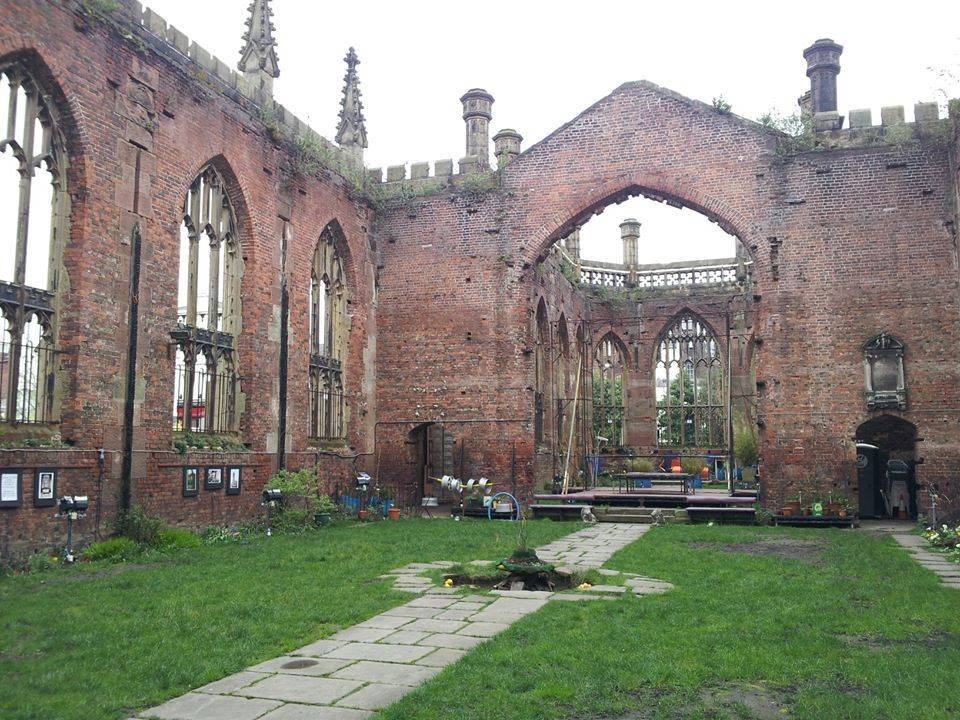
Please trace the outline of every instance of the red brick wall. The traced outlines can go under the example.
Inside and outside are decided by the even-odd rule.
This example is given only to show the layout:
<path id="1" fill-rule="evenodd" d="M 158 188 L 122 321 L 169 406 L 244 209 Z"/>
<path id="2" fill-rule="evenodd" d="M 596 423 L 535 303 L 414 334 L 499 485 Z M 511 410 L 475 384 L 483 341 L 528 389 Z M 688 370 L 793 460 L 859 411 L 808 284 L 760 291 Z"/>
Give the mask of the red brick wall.
<path id="1" fill-rule="evenodd" d="M 949 468 L 960 465 L 960 386 L 954 352 L 959 339 L 957 255 L 948 222 L 955 220 L 955 179 L 944 147 L 921 141 L 782 156 L 773 135 L 755 125 L 645 83 L 626 84 L 516 159 L 500 177 L 500 191 L 467 208 L 456 194 L 418 199 L 416 218 L 399 206 L 382 215 L 378 227 L 386 248 L 378 332 L 382 373 L 378 387 L 381 417 L 399 417 L 426 408 L 432 415 L 471 412 L 463 398 L 476 383 L 514 390 L 509 396 L 490 390 L 491 407 L 483 415 L 525 417 L 531 434 L 532 403 L 522 389 L 533 385 L 532 324 L 538 279 L 534 268 L 547 247 L 606 204 L 637 192 L 682 203 L 705 214 L 739 237 L 752 255 L 756 298 L 748 328 L 757 336 L 752 349 L 756 373 L 766 385 L 759 398 L 760 438 L 768 502 L 772 505 L 815 475 L 825 482 L 840 480 L 852 493 L 855 427 L 872 416 L 863 399 L 862 343 L 883 329 L 905 340 L 910 401 L 905 417 L 918 426 L 923 458 L 920 479 L 952 483 Z M 482 337 L 498 371 L 492 377 L 463 345 L 461 335 L 467 326 Z M 467 297 L 484 296 L 485 303 L 454 294 L 464 275 L 498 266 L 498 257 L 511 260 L 481 285 L 473 284 Z M 769 237 L 781 241 L 776 280 L 772 269 Z M 414 394 L 418 387 L 432 402 Z M 418 356 L 404 363 L 412 348 Z"/>
<path id="2" fill-rule="evenodd" d="M 133 498 L 181 525 L 233 522 L 256 510 L 256 490 L 275 467 L 278 391 L 281 218 L 290 220 L 288 446 L 290 467 L 318 464 L 327 485 L 349 484 L 355 470 L 368 470 L 415 496 L 410 429 L 427 422 L 443 423 L 462 445 L 465 476 L 485 475 L 524 494 L 555 471 L 560 445 L 548 406 L 546 443 L 536 449 L 533 439 L 535 309 L 543 297 L 553 333 L 563 312 L 572 341 L 581 318 L 595 330 L 619 319 L 581 297 L 543 261 L 550 245 L 609 203 L 639 192 L 689 206 L 738 236 L 753 257 L 754 299 L 743 334 L 751 340 L 753 368 L 764 385 L 757 402 L 767 502 L 774 505 L 814 475 L 851 484 L 856 426 L 872 417 L 863 400 L 862 343 L 884 329 L 907 343 L 908 420 L 919 428 L 922 479 L 949 484 L 960 461 L 960 401 L 958 304 L 956 128 L 953 159 L 937 139 L 789 154 L 780 151 L 773 133 L 645 82 L 623 85 L 485 181 L 456 181 L 438 193 L 386 200 L 376 210 L 335 173 L 305 177 L 293 144 L 276 141 L 251 102 L 137 27 L 121 31 L 63 4 L 31 0 L 0 0 L 0 12 L 18 21 L 0 26 L 0 57 L 22 56 L 55 99 L 71 156 L 68 180 L 72 206 L 59 339 L 64 355 L 62 434 L 79 451 L 107 450 L 109 489 L 118 487 L 130 299 L 130 229 L 139 222 L 143 238 L 133 468 Z M 181 465 L 207 463 L 206 454 L 170 454 L 173 356 L 168 340 L 175 313 L 180 217 L 187 187 L 208 161 L 223 173 L 236 214 L 245 263 L 239 361 L 245 405 L 240 435 L 251 451 L 237 461 L 252 469 L 241 499 L 204 495 L 198 500 L 181 497 Z M 351 324 L 345 373 L 350 412 L 346 445 L 315 454 L 307 439 L 307 306 L 311 257 L 322 228 L 334 218 L 343 229 Z M 56 532 L 43 511 L 28 507 L 0 513 L 7 555 L 22 552 Z M 640 354 L 679 304 L 662 299 L 644 304 Z M 8 452 L 7 465 L 30 468 L 32 458 Z M 776 278 L 768 239 L 781 241 Z M 77 487 L 93 488 L 88 467 Z M 638 369 L 637 393 L 650 399 Z"/>
<path id="3" fill-rule="evenodd" d="M 308 306 L 311 258 L 322 229 L 332 220 L 339 222 L 347 243 L 341 249 L 349 289 L 351 328 L 344 374 L 351 407 L 346 444 L 336 452 L 348 456 L 370 452 L 373 419 L 374 269 L 369 248 L 370 210 L 345 181 L 330 173 L 304 177 L 292 142 L 275 143 L 253 104 L 145 33 L 128 43 L 110 26 L 60 4 L 35 0 L 1 1 L 0 14 L 18 21 L 0 26 L 0 57 L 22 57 L 56 99 L 72 159 L 68 181 L 72 204 L 59 341 L 66 356 L 60 433 L 78 449 L 105 448 L 111 456 L 121 450 L 130 299 L 130 232 L 135 222 L 142 228 L 142 246 L 136 406 L 134 420 L 133 497 L 173 522 L 196 525 L 242 518 L 259 498 L 259 486 L 273 470 L 278 420 L 278 390 L 281 216 L 289 220 L 292 238 L 288 251 L 290 306 L 289 334 L 288 449 L 294 454 L 308 447 Z M 209 504 L 181 497 L 179 464 L 203 464 L 207 457 L 170 455 L 174 355 L 168 333 L 175 327 L 180 218 L 187 189 L 202 167 L 212 161 L 223 176 L 235 211 L 244 263 L 242 286 L 242 332 L 238 341 L 239 369 L 245 402 L 240 437 L 253 451 L 240 462 L 255 468 L 240 499 L 221 497 Z M 0 512 L 9 535 L 25 541 L 44 513 L 26 507 L 16 513 Z M 329 481 L 348 474 L 353 460 L 331 461 L 328 455 L 322 470 Z M 111 487 L 118 485 L 119 461 L 109 467 Z M 137 146 L 140 150 L 139 194 L 135 199 Z"/>

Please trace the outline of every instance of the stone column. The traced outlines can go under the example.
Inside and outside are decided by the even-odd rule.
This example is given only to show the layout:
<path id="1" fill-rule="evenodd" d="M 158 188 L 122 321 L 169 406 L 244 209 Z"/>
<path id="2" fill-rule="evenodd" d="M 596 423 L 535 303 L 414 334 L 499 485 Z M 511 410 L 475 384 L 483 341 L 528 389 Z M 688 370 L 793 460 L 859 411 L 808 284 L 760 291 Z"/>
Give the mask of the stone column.
<path id="1" fill-rule="evenodd" d="M 564 239 L 565 248 L 568 256 L 579 264 L 580 258 L 580 229 L 576 228 Z"/>
<path id="2" fill-rule="evenodd" d="M 459 99 L 463 105 L 463 116 L 466 126 L 466 156 L 464 160 L 473 159 L 475 166 L 480 170 L 489 169 L 489 124 L 492 117 L 492 105 L 495 99 L 483 89 L 476 88 L 470 90 Z"/>
<path id="3" fill-rule="evenodd" d="M 627 282 L 632 286 L 636 284 L 637 276 L 638 254 L 638 242 L 641 223 L 637 220 L 633 218 L 628 218 L 620 224 L 621 236 L 623 243 L 623 264 L 628 270 L 628 278 Z"/>

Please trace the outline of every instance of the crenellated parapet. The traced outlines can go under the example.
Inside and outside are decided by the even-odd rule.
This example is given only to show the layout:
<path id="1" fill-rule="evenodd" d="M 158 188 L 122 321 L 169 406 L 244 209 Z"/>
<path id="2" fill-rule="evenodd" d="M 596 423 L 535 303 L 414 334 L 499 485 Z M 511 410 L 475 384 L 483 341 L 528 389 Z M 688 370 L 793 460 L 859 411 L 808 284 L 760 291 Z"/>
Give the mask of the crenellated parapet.
<path id="1" fill-rule="evenodd" d="M 123 23 L 136 32 L 134 41 L 194 75 L 204 80 L 209 87 L 216 89 L 259 116 L 269 134 L 276 140 L 286 139 L 295 144 L 302 156 L 307 169 L 324 167 L 362 184 L 363 176 L 357 177 L 356 160 L 352 155 L 325 138 L 285 107 L 272 99 L 272 87 L 268 82 L 256 86 L 248 80 L 249 75 L 236 70 L 228 63 L 215 56 L 150 8 L 145 7 L 137 0 L 119 0 L 118 8 L 109 14 L 108 21 L 114 24 Z M 276 56 L 271 45 L 265 46 L 271 57 Z M 270 66 L 263 70 L 272 75 L 276 67 Z"/>

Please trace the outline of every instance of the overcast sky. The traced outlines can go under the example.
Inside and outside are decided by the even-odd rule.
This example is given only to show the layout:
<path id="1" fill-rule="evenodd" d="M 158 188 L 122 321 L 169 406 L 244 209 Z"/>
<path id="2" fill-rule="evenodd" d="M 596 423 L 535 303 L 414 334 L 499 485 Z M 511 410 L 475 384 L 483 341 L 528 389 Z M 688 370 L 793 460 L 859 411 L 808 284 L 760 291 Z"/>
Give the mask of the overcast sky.
<path id="1" fill-rule="evenodd" d="M 796 110 L 796 100 L 809 86 L 801 51 L 819 37 L 830 37 L 844 46 L 838 90 L 840 112 L 870 106 L 878 123 L 880 105 L 904 104 L 911 120 L 913 103 L 960 94 L 956 80 L 951 86 L 930 68 L 960 67 L 960 2 L 919 0 L 910 3 L 844 2 L 619 2 L 596 0 L 587 3 L 529 0 L 475 2 L 408 0 L 404 2 L 272 0 L 281 74 L 275 84 L 275 98 L 326 137 L 334 137 L 347 47 L 356 47 L 370 147 L 364 157 L 369 167 L 460 157 L 464 154 L 464 128 L 459 97 L 467 88 L 482 87 L 494 95 L 492 132 L 508 126 L 520 131 L 526 149 L 624 82 L 645 79 L 706 102 L 723 95 L 735 113 L 754 119 L 773 107 L 786 114 Z M 610 208 L 584 229 L 584 255 L 619 260 L 619 222 L 632 214 L 642 221 L 641 263 L 732 255 L 732 245 L 718 229 L 690 210 L 679 211 L 641 199 Z M 143 0 L 145 4 L 231 66 L 238 62 L 249 0 Z"/>

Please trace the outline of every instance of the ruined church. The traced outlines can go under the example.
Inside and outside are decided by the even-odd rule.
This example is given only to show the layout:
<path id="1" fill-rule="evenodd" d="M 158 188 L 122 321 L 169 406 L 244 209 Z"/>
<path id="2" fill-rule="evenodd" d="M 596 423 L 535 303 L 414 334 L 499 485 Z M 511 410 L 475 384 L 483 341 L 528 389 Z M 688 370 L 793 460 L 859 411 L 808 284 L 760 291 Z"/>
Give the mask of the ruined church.
<path id="1" fill-rule="evenodd" d="M 229 525 L 259 516 L 262 485 L 280 468 L 316 468 L 329 491 L 350 488 L 361 471 L 394 490 L 400 504 L 417 509 L 438 476 L 485 477 L 527 502 L 557 484 L 588 485 L 602 458 L 702 457 L 732 485 L 735 467 L 749 464 L 759 472 L 758 505 L 773 511 L 802 493 L 827 492 L 868 516 L 924 514 L 934 487 L 946 512 L 960 510 L 960 270 L 957 233 L 959 109 L 918 102 L 908 123 L 902 107 L 840 112 L 836 88 L 843 47 L 822 38 L 803 51 L 809 90 L 801 100 L 807 127 L 796 137 L 641 80 L 617 87 L 529 148 L 518 131 L 497 125 L 491 92 L 470 88 L 460 99 L 466 142 L 462 157 L 377 169 L 363 165 L 367 141 L 357 54 L 348 49 L 337 137 L 324 139 L 272 98 L 279 62 L 268 0 L 252 2 L 239 64 L 222 61 L 136 0 L 1 0 L 0 51 L 0 212 L 4 245 L 0 265 L 0 555 L 6 559 L 51 546 L 63 533 L 52 506 L 60 494 L 86 494 L 91 510 L 76 531 L 86 538 L 107 532 L 117 510 L 135 506 L 182 526 Z M 663 265 L 640 264 L 642 217 L 620 225 L 623 261 L 600 263 L 580 256 L 580 230 L 597 212 L 635 196 L 700 213 L 735 238 L 730 257 Z M 879 498 L 877 487 L 892 460 L 904 474 L 906 498 Z M 756 461 L 741 464 L 733 451 L 738 436 L 756 443 Z"/>

